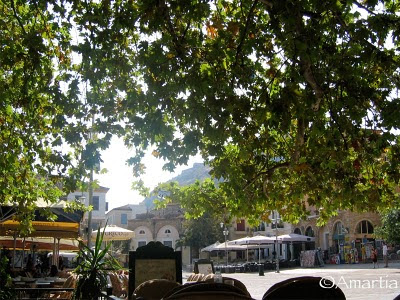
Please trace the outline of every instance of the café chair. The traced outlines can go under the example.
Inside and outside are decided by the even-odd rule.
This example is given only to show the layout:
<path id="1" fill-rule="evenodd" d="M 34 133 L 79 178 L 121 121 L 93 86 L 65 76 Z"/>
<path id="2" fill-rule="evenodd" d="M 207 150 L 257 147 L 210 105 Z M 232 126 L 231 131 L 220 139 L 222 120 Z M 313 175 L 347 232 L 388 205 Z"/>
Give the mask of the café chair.
<path id="1" fill-rule="evenodd" d="M 345 300 L 346 298 L 342 290 L 331 281 L 321 277 L 303 276 L 299 277 L 291 278 L 275 284 L 270 288 L 267 291 L 263 296 L 262 300 L 283 299 L 294 299 L 303 300 L 316 299 L 314 300 L 326 299 Z"/>
<path id="2" fill-rule="evenodd" d="M 200 273 L 193 273 L 188 277 L 187 282 L 195 282 L 202 281 L 205 276 L 204 274 Z"/>
<path id="3" fill-rule="evenodd" d="M 132 299 L 154 300 L 158 300 L 163 298 L 163 296 L 173 289 L 177 287 L 181 286 L 181 284 L 176 282 L 164 279 L 154 279 L 143 282 L 133 291 Z"/>
<path id="4" fill-rule="evenodd" d="M 117 297 L 122 297 L 127 295 L 127 290 L 128 289 L 124 288 L 123 283 L 120 279 L 118 275 L 114 272 L 111 272 L 108 274 L 111 282 L 112 288 L 112 294 Z"/>
<path id="5" fill-rule="evenodd" d="M 202 281 L 210 281 L 214 282 L 214 275 L 216 274 L 209 274 L 205 275 L 202 279 Z"/>
<path id="6" fill-rule="evenodd" d="M 49 296 L 50 299 L 72 299 L 73 293 L 72 291 L 66 291 L 64 292 L 52 292 Z M 62 287 L 65 288 L 75 288 L 76 286 L 77 280 L 77 276 L 75 275 L 70 275 L 66 280 L 63 285 Z"/>

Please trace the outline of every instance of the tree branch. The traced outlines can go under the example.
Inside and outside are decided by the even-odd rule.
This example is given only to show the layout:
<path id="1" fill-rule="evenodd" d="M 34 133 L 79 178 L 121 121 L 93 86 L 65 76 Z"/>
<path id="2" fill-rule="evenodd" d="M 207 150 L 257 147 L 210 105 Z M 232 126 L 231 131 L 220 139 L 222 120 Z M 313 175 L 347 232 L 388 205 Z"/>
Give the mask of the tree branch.
<path id="1" fill-rule="evenodd" d="M 353 5 L 354 4 L 360 8 L 365 10 L 369 13 L 373 15 L 377 15 L 376 13 L 370 10 L 370 9 L 359 3 L 355 0 L 353 1 Z"/>
<path id="2" fill-rule="evenodd" d="M 239 44 L 236 49 L 235 62 L 233 66 L 233 70 L 237 64 L 239 56 L 240 53 L 243 45 L 248 28 L 250 24 L 250 20 L 252 16 L 256 6 L 258 4 L 258 0 L 257 0 L 255 1 L 254 1 L 252 6 L 247 16 L 246 22 L 244 30 L 241 35 Z"/>
<path id="3" fill-rule="evenodd" d="M 15 7 L 14 0 L 9 1 L 11 2 L 11 6 L 14 14 L 14 16 L 17 20 L 17 21 L 19 24 L 22 30 L 25 35 L 28 33 L 26 32 L 21 20 L 20 19 L 16 11 Z"/>
<path id="4" fill-rule="evenodd" d="M 250 186 L 260 177 L 264 175 L 267 175 L 268 179 L 276 170 L 283 168 L 287 168 L 290 166 L 289 162 L 283 162 L 285 163 L 280 163 L 275 165 L 266 171 L 260 172 L 253 177 L 244 187 L 243 189 L 245 190 Z"/>

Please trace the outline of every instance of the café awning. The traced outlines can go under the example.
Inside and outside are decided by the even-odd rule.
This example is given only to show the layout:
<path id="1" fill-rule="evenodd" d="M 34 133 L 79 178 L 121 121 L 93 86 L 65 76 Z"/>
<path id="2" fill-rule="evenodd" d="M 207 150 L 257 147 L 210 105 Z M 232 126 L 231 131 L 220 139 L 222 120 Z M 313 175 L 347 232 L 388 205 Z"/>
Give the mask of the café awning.
<path id="1" fill-rule="evenodd" d="M 29 250 L 35 248 L 36 250 L 40 250 L 53 251 L 54 245 L 54 238 L 41 238 L 29 237 L 25 239 L 25 244 L 23 239 L 21 238 L 16 239 L 15 243 L 16 249 L 23 250 Z M 79 243 L 77 240 L 67 239 L 60 239 L 60 243 L 56 245 L 58 245 L 58 250 L 69 251 L 75 251 L 79 250 Z M 14 238 L 6 236 L 4 237 L 0 237 L 0 247 L 3 247 L 11 249 L 14 248 Z"/>
<path id="2" fill-rule="evenodd" d="M 34 231 L 27 236 L 33 237 L 42 237 L 65 238 L 78 238 L 80 225 L 83 215 L 83 211 L 66 212 L 64 208 L 66 207 L 66 201 L 60 201 L 54 204 L 49 205 L 38 201 L 32 222 L 32 224 Z M 0 216 L 0 236 L 13 236 L 16 232 L 18 234 L 20 227 L 20 222 L 14 219 L 15 209 L 14 207 L 6 206 L 2 206 L 1 209 L 2 214 Z M 45 209 L 48 209 L 58 217 L 55 221 L 49 221 L 40 211 Z"/>

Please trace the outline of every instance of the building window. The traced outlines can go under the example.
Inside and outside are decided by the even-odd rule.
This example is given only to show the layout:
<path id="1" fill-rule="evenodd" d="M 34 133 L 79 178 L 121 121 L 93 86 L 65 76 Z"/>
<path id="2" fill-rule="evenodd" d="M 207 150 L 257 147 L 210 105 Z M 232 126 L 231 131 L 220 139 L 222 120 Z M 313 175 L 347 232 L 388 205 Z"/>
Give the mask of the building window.
<path id="1" fill-rule="evenodd" d="M 170 229 L 166 229 L 165 232 L 166 234 L 170 234 L 171 232 L 171 230 Z"/>
<path id="2" fill-rule="evenodd" d="M 347 231 L 344 226 L 342 222 L 341 223 L 340 221 L 336 223 L 334 229 L 334 235 L 343 235 L 347 233 Z"/>
<path id="3" fill-rule="evenodd" d="M 95 231 L 93 230 L 98 230 L 100 226 L 98 225 L 101 225 L 97 222 L 92 222 L 92 230 Z"/>
<path id="4" fill-rule="evenodd" d="M 364 220 L 360 222 L 359 222 L 356 229 L 356 233 L 363 234 L 370 234 L 374 233 L 374 228 L 370 221 Z"/>
<path id="5" fill-rule="evenodd" d="M 301 231 L 300 228 L 295 228 L 294 231 L 295 234 L 297 234 L 301 235 Z"/>
<path id="6" fill-rule="evenodd" d="M 144 236 L 145 232 L 144 230 L 140 230 L 139 233 L 139 234 L 143 234 Z"/>
<path id="7" fill-rule="evenodd" d="M 277 227 L 278 228 L 284 228 L 284 223 L 282 221 L 278 221 L 278 222 L 277 224 L 273 223 L 271 223 L 271 228 L 274 229 Z"/>
<path id="8" fill-rule="evenodd" d="M 127 214 L 123 213 L 122 215 L 121 213 L 121 224 L 126 225 L 127 223 Z"/>
<path id="9" fill-rule="evenodd" d="M 314 232 L 311 226 L 307 227 L 307 228 L 305 232 L 305 235 L 310 237 L 314 237 Z"/>
<path id="10" fill-rule="evenodd" d="M 256 226 L 256 231 L 265 231 L 265 223 L 263 222 L 261 222 L 257 228 Z"/>
<path id="11" fill-rule="evenodd" d="M 105 210 L 108 211 L 109 209 L 109 204 L 107 201 L 105 204 Z"/>
<path id="12" fill-rule="evenodd" d="M 92 197 L 93 209 L 95 211 L 99 211 L 99 196 L 94 196 Z"/>
<path id="13" fill-rule="evenodd" d="M 146 245 L 146 241 L 138 241 L 138 248 Z"/>
<path id="14" fill-rule="evenodd" d="M 172 248 L 172 241 L 164 241 L 163 243 L 164 245 Z"/>
<path id="15" fill-rule="evenodd" d="M 240 220 L 240 222 L 237 222 L 237 231 L 245 231 L 245 220 Z"/>

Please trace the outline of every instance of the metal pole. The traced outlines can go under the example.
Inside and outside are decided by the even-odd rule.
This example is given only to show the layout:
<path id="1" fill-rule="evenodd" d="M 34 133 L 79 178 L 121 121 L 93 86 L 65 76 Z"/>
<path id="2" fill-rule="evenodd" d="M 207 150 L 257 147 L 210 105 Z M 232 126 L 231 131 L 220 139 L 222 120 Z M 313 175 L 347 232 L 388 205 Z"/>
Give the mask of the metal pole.
<path id="1" fill-rule="evenodd" d="M 88 200 L 88 204 L 89 206 L 93 206 L 93 165 L 90 170 L 89 187 L 89 192 L 88 190 L 89 196 L 88 194 L 89 199 Z M 91 248 L 91 244 L 92 226 L 92 210 L 90 210 L 88 216 L 88 230 L 87 235 L 88 233 L 87 245 L 89 249 Z M 90 131 L 90 140 L 94 139 L 93 138 L 93 137 L 94 115 L 93 113 L 92 118 L 92 125 Z"/>
<path id="2" fill-rule="evenodd" d="M 278 246 L 278 216 L 276 211 L 275 225 L 276 237 L 276 251 L 275 249 L 276 255 L 276 273 L 277 273 L 281 272 L 279 270 L 279 263 Z"/>
<path id="3" fill-rule="evenodd" d="M 92 210 L 90 210 L 88 214 L 88 228 L 87 245 L 89 249 L 91 248 L 91 244 L 92 226 Z M 88 205 L 91 206 L 93 206 L 93 169 L 90 170 L 89 187 L 89 196 L 88 194 L 89 200 Z"/>
<path id="4" fill-rule="evenodd" d="M 60 238 L 56 239 L 58 240 L 57 247 L 57 259 L 56 264 L 57 268 L 60 268 L 59 262 L 60 256 Z"/>
<path id="5" fill-rule="evenodd" d="M 228 232 L 226 226 L 224 231 L 225 243 L 225 248 L 226 262 L 226 266 L 228 266 L 228 259 L 227 244 L 227 236 Z"/>
<path id="6" fill-rule="evenodd" d="M 52 265 L 57 265 L 56 262 L 56 254 L 57 256 L 56 251 L 56 237 L 54 237 L 53 244 L 53 252 L 52 261 Z"/>
<path id="7" fill-rule="evenodd" d="M 25 259 L 25 248 L 26 242 L 25 244 L 26 240 L 26 237 L 23 238 L 22 251 L 22 266 L 23 268 L 23 263 Z"/>
<path id="8" fill-rule="evenodd" d="M 13 247 L 14 245 L 13 251 L 12 266 L 13 271 L 15 268 L 16 251 L 16 246 L 17 242 L 16 241 L 17 237 L 17 233 L 18 232 L 14 231 L 14 240 Z M 23 261 L 21 264 L 22 268 L 23 266 Z"/>

